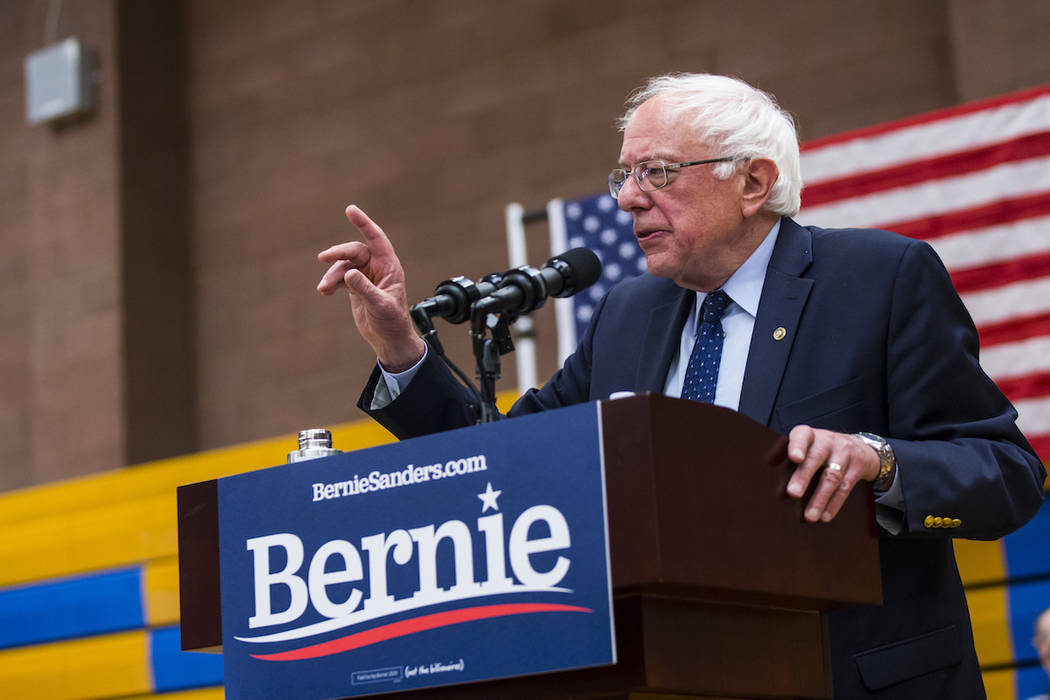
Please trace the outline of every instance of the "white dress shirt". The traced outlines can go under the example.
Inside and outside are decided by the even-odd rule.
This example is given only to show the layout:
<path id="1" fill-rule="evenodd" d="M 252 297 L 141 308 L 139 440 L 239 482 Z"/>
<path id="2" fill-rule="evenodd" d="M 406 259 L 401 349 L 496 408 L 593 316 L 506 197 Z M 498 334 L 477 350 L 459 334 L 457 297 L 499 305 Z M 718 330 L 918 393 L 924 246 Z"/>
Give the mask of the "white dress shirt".
<path id="1" fill-rule="evenodd" d="M 714 404 L 735 410 L 738 409 L 746 363 L 766 273 L 780 227 L 779 218 L 763 241 L 721 288 L 732 300 L 721 319 L 724 337 Z M 664 389 L 665 396 L 680 397 L 688 364 L 695 342 L 699 316 L 706 293 L 696 291 L 693 307 L 681 333 L 679 351 L 672 359 Z"/>

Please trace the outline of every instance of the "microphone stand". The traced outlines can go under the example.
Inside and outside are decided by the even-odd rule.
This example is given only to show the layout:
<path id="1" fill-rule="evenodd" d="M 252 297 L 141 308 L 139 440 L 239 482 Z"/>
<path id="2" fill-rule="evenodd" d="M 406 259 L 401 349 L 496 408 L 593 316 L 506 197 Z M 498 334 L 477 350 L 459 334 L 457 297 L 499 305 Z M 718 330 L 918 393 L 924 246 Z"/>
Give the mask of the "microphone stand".
<path id="1" fill-rule="evenodd" d="M 476 422 L 482 422 L 483 408 L 484 402 L 479 391 L 461 369 L 451 361 L 445 353 L 444 349 L 437 336 L 429 311 L 424 304 L 417 304 L 411 308 L 410 315 L 426 343 L 460 380 L 473 397 L 476 403 L 475 412 Z M 498 357 L 496 375 L 498 378 Z"/>
<path id="2" fill-rule="evenodd" d="M 501 373 L 500 355 L 510 352 L 515 348 L 509 327 L 519 315 L 504 311 L 497 316 L 498 304 L 471 304 L 471 336 L 480 388 L 476 387 L 463 372 L 447 356 L 439 340 L 428 308 L 423 304 L 414 305 L 410 311 L 411 318 L 427 344 L 460 380 L 472 395 L 476 403 L 474 410 L 476 423 L 494 422 L 501 417 L 496 405 L 495 384 Z M 493 337 L 487 337 L 490 330 Z"/>
<path id="3" fill-rule="evenodd" d="M 453 278 L 440 284 L 433 297 L 411 307 L 411 317 L 428 345 L 461 381 L 477 402 L 474 411 L 477 423 L 492 422 L 501 418 L 496 403 L 495 384 L 500 375 L 500 356 L 514 350 L 510 327 L 518 318 L 543 306 L 548 296 L 570 296 L 593 283 L 600 277 L 601 263 L 594 253 L 584 248 L 576 248 L 558 256 L 552 257 L 540 271 L 524 264 L 502 275 L 489 275 L 482 280 L 483 289 L 464 277 Z M 441 316 L 453 323 L 466 321 L 469 306 L 470 332 L 480 391 L 445 354 L 432 323 L 431 313 Z"/>
<path id="4" fill-rule="evenodd" d="M 495 315 L 499 305 L 490 298 L 472 304 L 471 327 L 470 331 L 476 364 L 476 371 L 480 389 L 480 400 L 478 412 L 478 423 L 494 422 L 501 417 L 496 405 L 495 384 L 500 375 L 501 370 L 500 355 L 510 352 L 514 349 L 510 326 L 517 318 L 517 314 L 505 312 Z M 491 339 L 487 334 L 490 329 L 492 334 Z"/>

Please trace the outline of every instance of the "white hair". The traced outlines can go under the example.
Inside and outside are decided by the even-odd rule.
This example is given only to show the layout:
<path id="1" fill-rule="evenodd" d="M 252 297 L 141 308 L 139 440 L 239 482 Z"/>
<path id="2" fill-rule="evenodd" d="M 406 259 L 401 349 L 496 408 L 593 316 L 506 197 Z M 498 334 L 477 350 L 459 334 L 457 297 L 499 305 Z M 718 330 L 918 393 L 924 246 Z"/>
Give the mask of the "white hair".
<path id="1" fill-rule="evenodd" d="M 764 208 L 778 214 L 792 216 L 799 210 L 802 184 L 797 133 L 793 117 L 778 105 L 772 96 L 736 78 L 709 74 L 674 73 L 652 78 L 627 99 L 627 110 L 619 121 L 619 128 L 623 130 L 642 103 L 659 96 L 671 119 L 693 130 L 698 141 L 707 142 L 717 149 L 719 156 L 730 156 L 738 159 L 767 158 L 773 161 L 779 169 L 779 176 L 773 187 Z M 711 172 L 723 180 L 732 174 L 736 166 L 731 162 L 718 164 Z"/>

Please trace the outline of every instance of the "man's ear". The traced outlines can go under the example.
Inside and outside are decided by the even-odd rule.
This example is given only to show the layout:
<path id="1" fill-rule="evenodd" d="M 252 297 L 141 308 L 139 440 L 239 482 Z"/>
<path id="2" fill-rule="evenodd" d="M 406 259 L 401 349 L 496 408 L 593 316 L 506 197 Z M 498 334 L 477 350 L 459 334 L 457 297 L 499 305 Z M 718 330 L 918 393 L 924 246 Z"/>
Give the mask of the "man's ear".
<path id="1" fill-rule="evenodd" d="M 744 176 L 741 204 L 742 212 L 748 218 L 762 210 L 779 175 L 779 170 L 777 166 L 772 160 L 765 158 L 753 158 L 748 161 L 742 172 Z"/>

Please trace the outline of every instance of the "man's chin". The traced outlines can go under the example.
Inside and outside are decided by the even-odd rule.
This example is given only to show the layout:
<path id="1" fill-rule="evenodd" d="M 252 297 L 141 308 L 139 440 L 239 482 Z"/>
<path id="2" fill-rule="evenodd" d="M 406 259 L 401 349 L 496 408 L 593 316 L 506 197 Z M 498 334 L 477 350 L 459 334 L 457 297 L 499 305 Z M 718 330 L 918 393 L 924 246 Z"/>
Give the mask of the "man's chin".
<path id="1" fill-rule="evenodd" d="M 668 261 L 661 254 L 653 254 L 651 255 L 646 255 L 646 262 L 647 272 L 651 275 L 659 277 L 668 277 L 672 276 L 673 270 Z"/>

